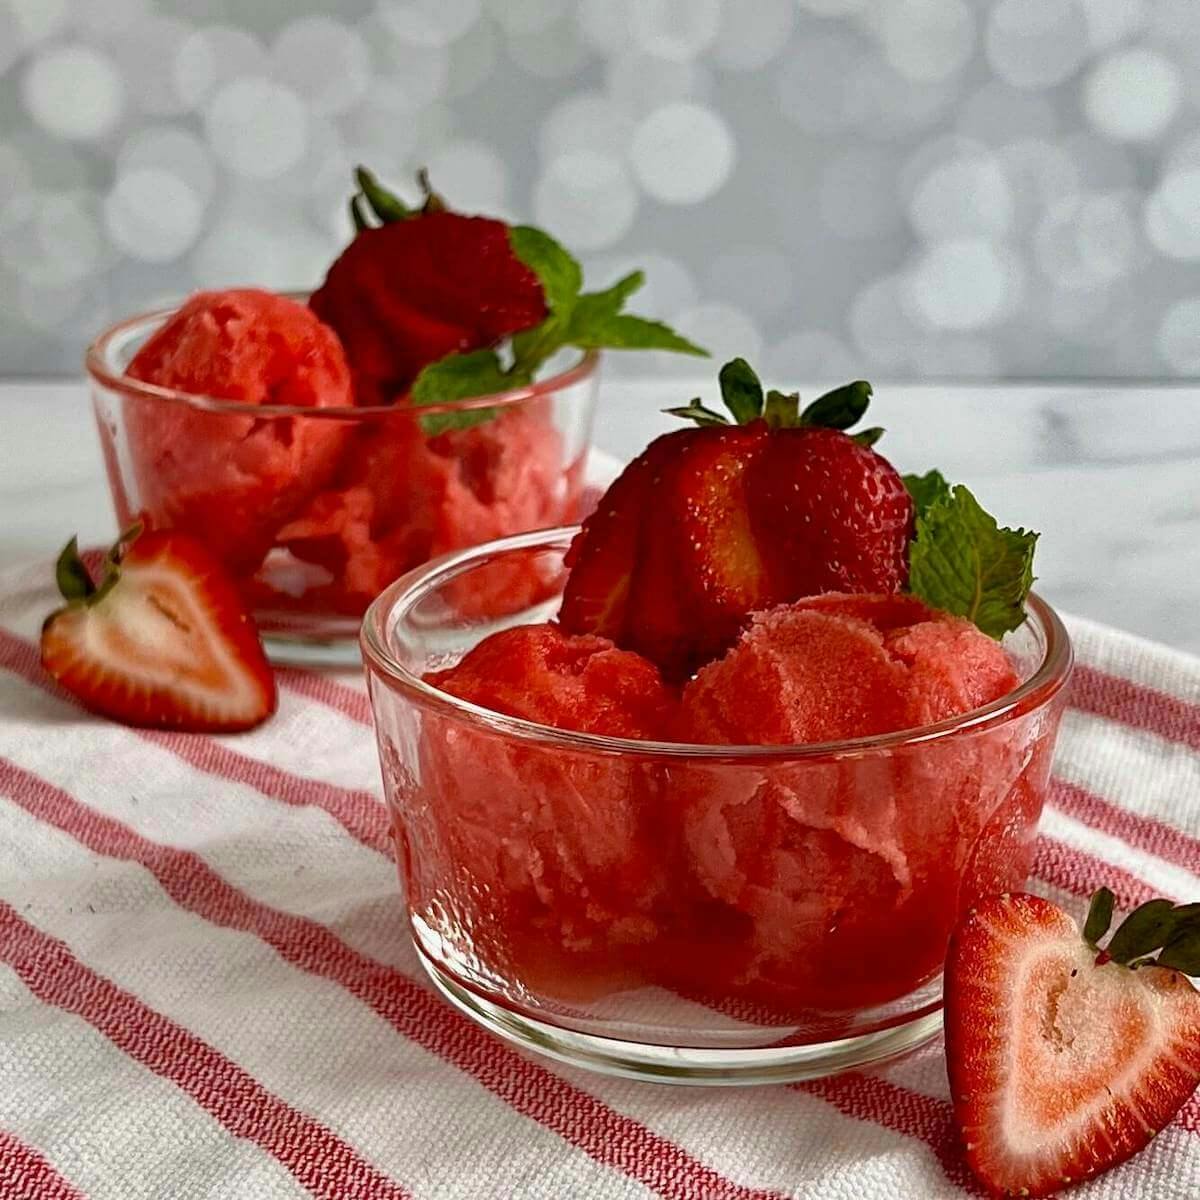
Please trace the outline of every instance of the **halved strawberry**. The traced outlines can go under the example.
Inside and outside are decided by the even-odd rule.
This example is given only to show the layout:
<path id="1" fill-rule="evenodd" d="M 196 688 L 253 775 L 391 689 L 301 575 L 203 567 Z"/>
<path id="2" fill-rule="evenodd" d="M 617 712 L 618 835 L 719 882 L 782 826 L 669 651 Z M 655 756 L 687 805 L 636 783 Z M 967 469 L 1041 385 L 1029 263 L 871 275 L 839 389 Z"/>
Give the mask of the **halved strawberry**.
<path id="1" fill-rule="evenodd" d="M 1178 906 L 1155 900 L 1133 912 L 1102 951 L 1097 944 L 1107 931 L 1112 912 L 1113 895 L 1104 888 L 1095 896 L 1083 936 L 1074 920 L 1048 900 L 1026 894 L 1006 894 L 986 900 L 966 916 L 951 941 L 945 975 L 946 1050 L 951 1092 L 970 1167 L 997 1193 L 1037 1197 L 1110 1168 L 1142 1149 L 1172 1118 L 1200 1083 L 1200 995 L 1184 975 L 1200 973 L 1200 905 Z"/>
<path id="2" fill-rule="evenodd" d="M 231 732 L 255 727 L 276 710 L 276 686 L 253 620 L 217 561 L 194 540 L 173 530 L 138 534 L 136 529 L 119 540 L 105 560 L 103 577 L 98 586 L 80 557 L 74 538 L 64 549 L 57 563 L 57 581 L 67 604 L 46 618 L 41 635 L 41 661 L 47 672 L 88 709 L 125 724 L 186 731 Z"/>

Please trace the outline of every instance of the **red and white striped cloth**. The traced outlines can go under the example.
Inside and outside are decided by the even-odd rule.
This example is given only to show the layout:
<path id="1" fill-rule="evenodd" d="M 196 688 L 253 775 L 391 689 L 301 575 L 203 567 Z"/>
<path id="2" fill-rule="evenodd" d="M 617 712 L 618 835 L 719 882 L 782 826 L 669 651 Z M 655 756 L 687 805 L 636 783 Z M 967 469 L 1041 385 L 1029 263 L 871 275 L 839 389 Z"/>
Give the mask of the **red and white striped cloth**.
<path id="1" fill-rule="evenodd" d="M 248 736 L 215 738 L 132 731 L 84 716 L 39 671 L 35 632 L 53 602 L 46 567 L 0 576 L 0 1198 L 113 1198 L 443 1198 L 792 1197 L 865 1200 L 980 1194 L 964 1167 L 952 1133 L 941 1049 L 935 1045 L 886 1070 L 796 1086 L 726 1090 L 669 1088 L 575 1073 L 512 1051 L 449 1009 L 427 986 L 405 935 L 362 682 L 284 671 L 279 716 Z M 1200 662 L 1078 619 L 1070 623 L 1081 660 L 1040 843 L 1034 884 L 1080 911 L 1096 885 L 1108 881 L 1125 907 L 1153 895 L 1200 900 Z M 1200 1102 L 1196 1099 L 1137 1160 L 1074 1193 L 1085 1200 L 1200 1197 Z"/>

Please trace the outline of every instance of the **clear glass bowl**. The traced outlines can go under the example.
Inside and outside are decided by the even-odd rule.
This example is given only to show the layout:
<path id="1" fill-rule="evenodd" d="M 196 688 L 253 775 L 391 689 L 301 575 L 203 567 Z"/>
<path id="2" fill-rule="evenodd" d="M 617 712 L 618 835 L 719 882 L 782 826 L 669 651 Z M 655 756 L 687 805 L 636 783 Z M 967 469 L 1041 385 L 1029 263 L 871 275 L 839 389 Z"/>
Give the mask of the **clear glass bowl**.
<path id="1" fill-rule="evenodd" d="M 523 389 L 417 410 L 399 407 L 312 408 L 281 405 L 250 405 L 157 387 L 126 377 L 125 370 L 142 344 L 176 310 L 166 309 L 132 317 L 101 334 L 85 354 L 93 403 L 116 514 L 122 529 L 139 519 L 149 527 L 179 527 L 203 540 L 236 578 L 276 659 L 338 662 L 357 657 L 357 632 L 365 607 L 386 584 L 431 557 L 510 534 L 578 520 L 598 382 L 597 355 L 589 354 L 558 374 Z M 465 428 L 433 433 L 431 418 L 488 409 L 492 419 Z"/>
<path id="2" fill-rule="evenodd" d="M 615 1073 L 680 1082 L 751 1083 L 815 1077 L 899 1054 L 933 1035 L 940 1026 L 940 968 L 957 915 L 978 897 L 1020 886 L 1029 870 L 1072 658 L 1067 633 L 1050 607 L 1033 596 L 1029 620 L 1004 643 L 1023 682 L 1014 692 L 981 709 L 919 730 L 821 745 L 729 747 L 646 742 L 569 732 L 492 712 L 433 689 L 422 676 L 451 665 L 489 632 L 555 615 L 572 528 L 512 537 L 429 563 L 390 586 L 368 609 L 361 636 L 396 849 L 415 945 L 434 982 L 453 1002 L 495 1033 L 562 1060 Z M 489 612 L 487 598 L 509 598 Z"/>

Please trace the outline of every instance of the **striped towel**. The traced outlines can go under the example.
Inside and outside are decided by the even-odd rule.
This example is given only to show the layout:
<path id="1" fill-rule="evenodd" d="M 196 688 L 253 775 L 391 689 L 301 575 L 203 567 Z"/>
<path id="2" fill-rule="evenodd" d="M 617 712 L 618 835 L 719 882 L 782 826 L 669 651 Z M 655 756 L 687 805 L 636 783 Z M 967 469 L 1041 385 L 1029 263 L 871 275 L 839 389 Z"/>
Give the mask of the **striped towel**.
<path id="1" fill-rule="evenodd" d="M 0 1200 L 35 1198 L 423 1198 L 793 1197 L 864 1200 L 979 1195 L 955 1147 L 941 1050 L 936 1044 L 885 1070 L 801 1085 L 723 1091 L 676 1088 L 583 1075 L 518 1053 L 472 1025 L 430 992 L 405 933 L 365 695 L 359 679 L 283 671 L 279 715 L 260 730 L 230 739 L 133 731 L 86 717 L 39 672 L 37 624 L 53 604 L 46 567 L 0 575 Z M 1061 740 L 1051 806 L 1044 819 L 1033 885 L 1080 911 L 1093 888 L 1107 881 L 1126 907 L 1153 895 L 1200 899 L 1200 662 L 1078 619 L 1070 622 L 1081 664 Z M 1074 1193 L 1082 1198 L 1200 1197 L 1200 1102 L 1194 1099 L 1144 1155 Z"/>

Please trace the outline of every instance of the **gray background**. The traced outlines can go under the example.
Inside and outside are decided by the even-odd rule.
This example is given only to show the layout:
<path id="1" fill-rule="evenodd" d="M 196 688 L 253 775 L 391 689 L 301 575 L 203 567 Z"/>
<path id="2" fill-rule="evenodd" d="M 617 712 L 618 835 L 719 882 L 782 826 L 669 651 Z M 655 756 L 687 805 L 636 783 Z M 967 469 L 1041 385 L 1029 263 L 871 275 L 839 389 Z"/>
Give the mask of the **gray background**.
<path id="1" fill-rule="evenodd" d="M 82 343 L 109 320 L 196 287 L 247 282 L 294 287 L 312 284 L 349 233 L 344 209 L 351 165 L 363 160 L 394 181 L 426 163 L 453 204 L 541 223 L 580 253 L 595 285 L 638 263 L 650 276 L 639 310 L 668 318 L 721 355 L 742 352 L 779 380 L 867 372 L 890 378 L 1190 375 L 1200 368 L 1200 11 L 1195 0 L 327 0 L 0 0 L 0 374 L 77 372 Z M 670 372 L 694 365 L 640 357 L 615 368 Z"/>

